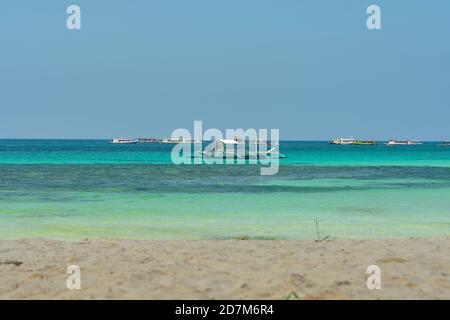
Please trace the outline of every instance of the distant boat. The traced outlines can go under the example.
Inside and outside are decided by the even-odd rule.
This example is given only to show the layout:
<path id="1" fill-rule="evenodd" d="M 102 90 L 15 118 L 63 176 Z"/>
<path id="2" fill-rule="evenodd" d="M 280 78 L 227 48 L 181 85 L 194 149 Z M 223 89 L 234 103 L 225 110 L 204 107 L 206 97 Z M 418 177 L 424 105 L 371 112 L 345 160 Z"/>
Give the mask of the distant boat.
<path id="1" fill-rule="evenodd" d="M 400 145 L 421 145 L 422 143 L 423 142 L 412 140 L 390 140 L 385 144 L 389 146 Z"/>
<path id="2" fill-rule="evenodd" d="M 444 146 L 450 146 L 450 141 L 443 141 L 441 145 Z"/>
<path id="3" fill-rule="evenodd" d="M 134 144 L 138 143 L 138 140 L 125 138 L 114 138 L 111 143 L 114 144 Z"/>
<path id="4" fill-rule="evenodd" d="M 368 140 L 356 140 L 354 144 L 357 145 L 376 145 L 377 143 L 376 141 Z"/>
<path id="5" fill-rule="evenodd" d="M 158 139 L 154 138 L 139 138 L 138 141 L 140 143 L 158 143 L 159 141 Z"/>
<path id="6" fill-rule="evenodd" d="M 353 138 L 336 138 L 329 142 L 330 144 L 341 145 L 351 145 L 355 144 L 356 140 Z"/>
<path id="7" fill-rule="evenodd" d="M 181 140 L 176 140 L 164 138 L 160 141 L 160 143 L 165 144 L 178 144 L 184 142 Z"/>
<path id="8" fill-rule="evenodd" d="M 196 144 L 202 142 L 198 139 L 181 139 L 175 140 L 177 139 L 171 139 L 163 138 L 162 140 L 158 141 L 159 143 L 166 144 L 192 144 L 192 143 Z"/>

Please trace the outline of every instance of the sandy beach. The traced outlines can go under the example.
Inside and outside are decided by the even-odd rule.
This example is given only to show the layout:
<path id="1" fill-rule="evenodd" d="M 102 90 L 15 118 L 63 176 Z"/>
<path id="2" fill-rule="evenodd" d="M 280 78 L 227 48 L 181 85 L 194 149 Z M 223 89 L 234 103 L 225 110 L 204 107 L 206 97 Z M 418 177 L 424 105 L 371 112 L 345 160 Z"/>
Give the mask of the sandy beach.
<path id="1" fill-rule="evenodd" d="M 0 241 L 0 299 L 285 299 L 289 296 L 306 299 L 450 299 L 450 237 L 436 238 L 416 238 L 385 240 L 336 240 L 317 243 L 313 241 L 288 241 L 220 240 L 198 241 L 140 241 L 103 239 L 78 242 L 69 242 L 35 239 Z M 69 290 L 66 286 L 66 269 L 68 265 L 78 265 L 81 270 L 81 290 Z M 378 265 L 381 270 L 381 290 L 368 290 L 366 283 L 366 270 L 369 265 Z"/>

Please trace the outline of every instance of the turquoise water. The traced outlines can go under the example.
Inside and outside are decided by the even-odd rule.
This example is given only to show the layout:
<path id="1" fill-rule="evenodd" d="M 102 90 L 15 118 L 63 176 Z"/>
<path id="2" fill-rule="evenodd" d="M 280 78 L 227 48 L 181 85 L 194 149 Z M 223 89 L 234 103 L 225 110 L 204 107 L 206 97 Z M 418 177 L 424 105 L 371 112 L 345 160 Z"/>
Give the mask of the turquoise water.
<path id="1" fill-rule="evenodd" d="M 171 145 L 140 144 L 136 145 L 113 145 L 101 140 L 0 140 L 0 239 L 14 239 L 28 237 L 40 237 L 72 240 L 101 237 L 140 239 L 204 239 L 231 238 L 244 235 L 257 238 L 296 239 L 312 239 L 316 237 L 314 218 L 318 217 L 321 234 L 345 238 L 402 237 L 450 235 L 450 148 L 431 143 L 415 146 L 335 146 L 322 142 L 281 142 L 280 151 L 289 157 L 281 160 L 280 172 L 274 176 L 260 176 L 257 165 L 172 165 L 170 159 Z"/>

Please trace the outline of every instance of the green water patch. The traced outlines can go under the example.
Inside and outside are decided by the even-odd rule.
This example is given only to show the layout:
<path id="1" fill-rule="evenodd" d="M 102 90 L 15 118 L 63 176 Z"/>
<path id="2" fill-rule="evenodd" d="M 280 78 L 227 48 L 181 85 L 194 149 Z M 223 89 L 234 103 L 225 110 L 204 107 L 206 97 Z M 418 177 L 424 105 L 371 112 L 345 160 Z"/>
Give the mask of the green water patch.
<path id="1" fill-rule="evenodd" d="M 344 238 L 388 237 L 450 235 L 449 225 L 450 221 L 449 189 L 411 190 L 388 190 L 353 190 L 342 193 L 318 193 L 308 194 L 286 193 L 255 194 L 239 193 L 177 194 L 149 197 L 141 194 L 131 195 L 122 198 L 115 194 L 102 194 L 102 200 L 97 202 L 39 203 L 13 203 L 0 208 L 0 238 L 40 237 L 80 239 L 84 237 L 108 237 L 138 239 L 199 239 L 232 238 L 244 235 L 254 238 L 299 239 L 315 239 L 315 218 L 319 219 L 322 233 Z"/>

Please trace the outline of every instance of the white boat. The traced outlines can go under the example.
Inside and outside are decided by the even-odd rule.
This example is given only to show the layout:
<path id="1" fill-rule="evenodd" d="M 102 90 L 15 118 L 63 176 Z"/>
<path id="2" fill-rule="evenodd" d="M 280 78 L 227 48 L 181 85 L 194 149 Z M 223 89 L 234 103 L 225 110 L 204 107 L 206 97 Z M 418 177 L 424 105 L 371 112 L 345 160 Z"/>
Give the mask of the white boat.
<path id="1" fill-rule="evenodd" d="M 163 138 L 160 143 L 165 144 L 176 144 L 183 143 L 183 140 L 176 140 L 165 138 Z"/>
<path id="2" fill-rule="evenodd" d="M 138 140 L 125 138 L 114 138 L 111 143 L 114 144 L 134 144 L 138 143 Z"/>
<path id="3" fill-rule="evenodd" d="M 196 144 L 202 142 L 198 139 L 173 139 L 163 138 L 160 142 L 160 143 L 165 144 Z"/>
<path id="4" fill-rule="evenodd" d="M 390 140 L 385 144 L 389 146 L 400 145 L 419 145 L 423 144 L 419 141 L 411 140 Z"/>
<path id="5" fill-rule="evenodd" d="M 343 145 L 351 145 L 356 143 L 356 139 L 352 138 L 336 138 L 329 142 L 330 144 Z"/>
<path id="6" fill-rule="evenodd" d="M 234 146 L 246 144 L 236 139 L 220 139 L 214 142 L 214 146 L 210 149 L 200 152 L 201 156 L 205 158 L 223 158 L 246 159 L 259 159 L 282 158 L 286 158 L 286 156 L 277 151 L 277 147 L 273 147 L 272 149 L 268 150 L 259 150 L 255 151 L 245 150 L 245 145 L 243 151 Z"/>

